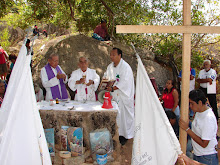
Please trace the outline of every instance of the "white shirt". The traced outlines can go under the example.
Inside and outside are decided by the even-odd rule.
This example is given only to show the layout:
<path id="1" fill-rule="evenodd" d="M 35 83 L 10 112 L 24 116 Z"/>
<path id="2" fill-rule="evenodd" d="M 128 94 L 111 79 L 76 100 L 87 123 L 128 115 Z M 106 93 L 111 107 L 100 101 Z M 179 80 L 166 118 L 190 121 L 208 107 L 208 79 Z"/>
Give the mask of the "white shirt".
<path id="1" fill-rule="evenodd" d="M 72 72 L 71 76 L 68 82 L 68 85 L 72 91 L 76 91 L 77 89 L 77 94 L 76 92 L 75 96 L 74 100 L 78 101 L 87 100 L 92 101 L 96 101 L 96 97 L 95 92 L 97 89 L 100 81 L 100 77 L 96 72 L 94 69 L 86 68 L 88 69 L 84 72 L 80 69 L 78 69 Z M 80 80 L 83 76 L 86 76 L 86 84 L 76 84 L 76 81 Z M 93 80 L 94 82 L 94 84 L 89 85 L 91 86 L 86 86 L 87 83 L 89 83 L 89 80 Z"/>
<path id="2" fill-rule="evenodd" d="M 192 123 L 192 131 L 203 140 L 209 140 L 208 146 L 204 148 L 202 147 L 192 139 L 192 144 L 194 152 L 195 155 L 197 156 L 208 155 L 217 153 L 217 151 L 215 149 L 215 145 L 217 145 L 216 134 L 217 136 L 217 127 L 218 129 L 216 118 L 211 108 L 210 108 L 203 112 L 197 112 L 194 119 Z"/>
<path id="3" fill-rule="evenodd" d="M 204 69 L 199 72 L 198 79 L 205 79 L 210 78 L 214 81 L 216 81 L 216 79 L 217 75 L 215 70 L 211 68 L 208 72 L 204 71 L 206 70 Z M 208 82 L 206 83 L 200 83 L 200 86 L 203 88 L 207 88 L 207 83 L 210 83 Z M 216 85 L 214 85 L 213 88 L 216 88 Z"/>
<path id="4" fill-rule="evenodd" d="M 52 87 L 58 85 L 60 92 L 61 93 L 62 93 L 61 90 L 60 82 L 58 78 L 57 80 L 57 70 L 55 68 L 51 67 L 53 72 L 55 76 L 55 77 L 49 80 L 48 81 L 48 76 L 45 68 L 44 66 L 41 70 L 41 78 L 42 84 L 46 90 L 46 96 L 45 100 L 50 101 L 48 100 L 53 99 L 50 87 Z M 62 73 L 66 75 L 66 80 L 65 78 L 64 83 L 67 83 L 68 82 L 68 78 L 64 71 L 63 71 L 59 65 L 58 66 L 60 69 Z"/>
<path id="5" fill-rule="evenodd" d="M 119 63 L 116 67 L 114 67 L 114 63 L 110 63 L 107 68 L 106 72 L 104 73 L 104 77 L 108 79 L 109 80 L 116 80 L 113 86 L 115 86 L 120 89 L 118 89 L 113 92 L 111 92 L 112 95 L 114 100 L 115 100 L 119 107 L 119 112 L 117 118 L 117 122 L 119 129 L 119 136 L 123 136 L 128 139 L 130 139 L 134 137 L 134 93 L 135 91 L 133 74 L 132 70 L 128 63 L 121 59 Z"/>

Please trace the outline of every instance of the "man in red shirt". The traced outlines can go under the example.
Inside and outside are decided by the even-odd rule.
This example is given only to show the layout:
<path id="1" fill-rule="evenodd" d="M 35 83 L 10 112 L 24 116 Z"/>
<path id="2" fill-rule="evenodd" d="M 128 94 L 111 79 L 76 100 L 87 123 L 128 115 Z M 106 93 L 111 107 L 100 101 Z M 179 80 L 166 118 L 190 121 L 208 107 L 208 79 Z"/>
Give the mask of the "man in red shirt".
<path id="1" fill-rule="evenodd" d="M 6 78 L 8 68 L 6 63 L 8 59 L 8 58 L 7 54 L 1 46 L 0 47 L 0 76 L 2 80 L 5 80 Z"/>
<path id="2" fill-rule="evenodd" d="M 106 41 L 110 39 L 110 38 L 108 34 L 108 30 L 106 24 L 106 20 L 101 20 L 101 24 L 97 25 L 95 29 L 93 34 L 93 38 L 103 41 Z"/>

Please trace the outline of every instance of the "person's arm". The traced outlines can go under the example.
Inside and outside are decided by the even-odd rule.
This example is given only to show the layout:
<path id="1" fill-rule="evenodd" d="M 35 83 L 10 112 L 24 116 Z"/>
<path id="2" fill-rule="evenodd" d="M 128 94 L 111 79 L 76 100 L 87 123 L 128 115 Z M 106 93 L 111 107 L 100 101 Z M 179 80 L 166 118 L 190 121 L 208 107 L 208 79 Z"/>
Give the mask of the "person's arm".
<path id="1" fill-rule="evenodd" d="M 172 93 L 174 100 L 174 105 L 172 109 L 173 113 L 178 105 L 179 101 L 179 99 L 178 92 L 175 88 Z"/>
<path id="2" fill-rule="evenodd" d="M 189 165 L 205 165 L 201 163 L 191 159 L 184 154 L 182 154 L 178 156 L 178 161 L 176 161 L 180 164 Z"/>
<path id="3" fill-rule="evenodd" d="M 62 73 L 59 74 L 62 75 L 58 78 L 57 76 L 58 80 L 60 78 L 62 78 L 64 83 L 66 84 L 68 81 L 68 77 L 62 69 L 60 66 L 60 69 Z"/>
<path id="4" fill-rule="evenodd" d="M 187 132 L 188 135 L 198 144 L 202 147 L 204 148 L 208 146 L 209 142 L 209 140 L 203 140 L 198 136 L 189 128 L 189 124 L 181 119 L 180 118 L 179 125 L 180 127 Z"/>
<path id="5" fill-rule="evenodd" d="M 196 73 L 195 69 L 191 68 L 193 69 L 191 69 L 190 80 L 192 80 L 196 77 Z"/>
<path id="6" fill-rule="evenodd" d="M 80 80 L 75 81 L 76 86 L 77 85 L 80 84 L 84 84 L 85 82 L 85 78 L 81 78 Z"/>
<path id="7" fill-rule="evenodd" d="M 212 79 L 210 78 L 202 79 L 198 78 L 197 81 L 199 83 L 205 83 L 210 82 L 208 83 L 212 84 Z"/>
<path id="8" fill-rule="evenodd" d="M 78 75 L 77 77 L 77 71 L 73 71 L 69 79 L 68 84 L 69 88 L 73 91 L 74 91 L 78 88 L 77 87 L 76 85 L 84 83 L 83 82 L 83 78 L 82 78 L 79 80 L 77 80 Z"/>
<path id="9" fill-rule="evenodd" d="M 59 80 L 56 76 L 53 78 L 49 80 L 48 79 L 48 78 L 45 68 L 42 68 L 41 72 L 41 76 L 42 84 L 44 87 L 45 88 L 51 87 L 55 86 L 59 84 Z"/>
<path id="10" fill-rule="evenodd" d="M 90 80 L 88 81 L 90 82 L 85 85 L 90 86 L 92 84 L 94 84 L 95 89 L 94 90 L 96 91 L 100 82 L 100 77 L 96 72 L 95 70 L 91 70 L 93 75 L 93 76 L 92 80 Z"/>
<path id="11" fill-rule="evenodd" d="M 116 86 L 112 86 L 114 87 L 107 87 L 106 90 L 111 92 L 115 92 L 113 91 L 120 89 Z"/>

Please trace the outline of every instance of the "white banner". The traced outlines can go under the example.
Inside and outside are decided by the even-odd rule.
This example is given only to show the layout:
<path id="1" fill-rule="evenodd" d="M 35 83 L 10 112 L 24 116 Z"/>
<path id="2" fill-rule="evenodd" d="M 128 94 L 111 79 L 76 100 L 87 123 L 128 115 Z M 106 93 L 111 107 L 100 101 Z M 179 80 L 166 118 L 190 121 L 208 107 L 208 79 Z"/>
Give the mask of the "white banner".
<path id="1" fill-rule="evenodd" d="M 138 64 L 136 85 L 135 108 L 135 135 L 133 144 L 132 159 L 132 165 L 173 165 L 177 161 L 178 155 L 182 153 L 179 142 L 168 119 L 160 102 L 153 87 L 145 69 L 140 58 L 138 58 Z"/>
<path id="2" fill-rule="evenodd" d="M 1 137 L 0 146 L 0 164 L 3 165 L 52 165 L 43 128 L 40 116 L 37 107 L 35 95 L 33 85 L 32 76 L 30 66 L 31 55 L 27 56 L 27 50 L 24 42 L 22 46 L 12 72 L 2 106 L 0 110 L 0 133 Z"/>

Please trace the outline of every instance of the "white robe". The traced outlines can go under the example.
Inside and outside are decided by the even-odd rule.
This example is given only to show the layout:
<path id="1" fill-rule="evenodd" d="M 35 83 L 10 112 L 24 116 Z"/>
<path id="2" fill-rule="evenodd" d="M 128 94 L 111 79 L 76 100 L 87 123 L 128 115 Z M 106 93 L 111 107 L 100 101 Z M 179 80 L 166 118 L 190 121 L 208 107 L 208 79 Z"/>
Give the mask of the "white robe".
<path id="1" fill-rule="evenodd" d="M 60 92 L 61 93 L 62 93 L 61 90 L 60 82 L 58 78 L 57 80 L 57 70 L 55 68 L 51 67 L 53 72 L 54 72 L 55 77 L 49 80 L 48 79 L 47 73 L 45 68 L 44 66 L 41 70 L 41 79 L 43 87 L 46 89 L 46 96 L 45 100 L 50 101 L 48 100 L 53 99 L 51 91 L 51 90 L 50 86 L 51 87 L 58 85 Z M 66 78 L 64 82 L 66 84 L 68 82 L 68 78 L 64 71 L 63 71 L 59 65 L 58 65 L 62 73 L 66 75 Z"/>
<path id="2" fill-rule="evenodd" d="M 103 76 L 109 80 L 116 80 L 113 86 L 116 86 L 118 89 L 111 93 L 113 97 L 113 98 L 117 103 L 119 107 L 118 119 L 119 135 L 119 136 L 123 136 L 128 139 L 130 139 L 134 137 L 134 93 L 135 91 L 133 74 L 132 70 L 128 63 L 121 59 L 119 63 L 115 68 L 113 63 L 112 63 L 108 65 L 107 70 Z"/>
<path id="3" fill-rule="evenodd" d="M 74 100 L 79 101 L 87 100 L 92 101 L 96 101 L 96 97 L 95 92 L 97 89 L 100 81 L 100 77 L 96 72 L 95 70 L 88 68 L 87 68 L 86 72 L 84 72 L 80 69 L 78 69 L 72 72 L 71 76 L 68 82 L 68 85 L 72 91 L 73 91 L 77 90 L 77 94 L 76 92 Z M 80 80 L 83 76 L 84 75 L 86 75 L 86 83 L 88 83 L 90 79 L 94 81 L 94 84 L 89 85 L 91 86 L 86 86 L 86 84 L 76 84 L 76 81 Z M 86 87 L 87 89 L 87 95 L 86 92 Z"/>

